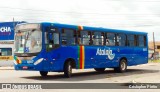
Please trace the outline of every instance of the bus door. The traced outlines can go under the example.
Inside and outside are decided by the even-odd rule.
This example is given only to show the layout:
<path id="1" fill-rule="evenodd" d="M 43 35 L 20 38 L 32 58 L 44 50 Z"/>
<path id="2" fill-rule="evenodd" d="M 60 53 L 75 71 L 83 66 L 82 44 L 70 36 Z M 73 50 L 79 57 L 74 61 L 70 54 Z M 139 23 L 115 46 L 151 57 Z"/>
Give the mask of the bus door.
<path id="1" fill-rule="evenodd" d="M 54 49 L 59 47 L 59 38 L 60 40 L 58 29 L 55 29 L 53 28 L 51 29 L 47 32 L 46 32 L 45 36 L 46 34 L 46 43 L 45 41 L 46 46 L 46 50 L 49 51 L 53 50 Z"/>
<path id="2" fill-rule="evenodd" d="M 57 49 L 60 45 L 60 41 L 59 43 L 60 39 L 60 35 L 58 29 L 52 28 L 53 29 L 49 29 L 48 32 L 45 33 L 45 37 L 46 51 L 47 53 L 46 54 L 49 62 L 51 62 L 56 58 L 58 57 L 54 55 L 58 55 L 55 53 L 55 49 Z"/>

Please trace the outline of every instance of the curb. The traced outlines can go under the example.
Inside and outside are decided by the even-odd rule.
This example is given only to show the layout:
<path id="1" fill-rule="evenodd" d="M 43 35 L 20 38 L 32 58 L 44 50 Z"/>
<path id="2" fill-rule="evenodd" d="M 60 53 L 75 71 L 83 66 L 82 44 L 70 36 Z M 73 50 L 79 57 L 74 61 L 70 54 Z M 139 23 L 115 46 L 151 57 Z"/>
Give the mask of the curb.
<path id="1" fill-rule="evenodd" d="M 2 66 L 1 68 L 0 66 L 0 70 L 14 70 L 14 67 L 12 66 L 5 66 L 7 67 Z"/>

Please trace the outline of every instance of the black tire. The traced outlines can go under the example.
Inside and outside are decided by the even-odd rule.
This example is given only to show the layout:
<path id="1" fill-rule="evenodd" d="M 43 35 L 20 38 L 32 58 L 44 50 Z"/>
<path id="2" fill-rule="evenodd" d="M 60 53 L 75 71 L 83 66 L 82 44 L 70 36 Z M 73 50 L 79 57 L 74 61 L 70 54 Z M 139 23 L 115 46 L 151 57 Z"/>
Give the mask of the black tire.
<path id="1" fill-rule="evenodd" d="M 40 75 L 43 77 L 47 76 L 48 72 L 46 71 L 40 71 Z"/>
<path id="2" fill-rule="evenodd" d="M 127 63 L 126 59 L 122 59 L 119 64 L 119 67 L 115 67 L 114 70 L 115 72 L 122 73 L 126 71 L 127 69 Z"/>
<path id="3" fill-rule="evenodd" d="M 105 70 L 105 68 L 95 68 L 94 67 L 95 71 L 100 72 L 104 72 Z"/>
<path id="4" fill-rule="evenodd" d="M 70 78 L 72 74 L 72 66 L 70 61 L 66 63 L 65 62 L 64 69 L 64 75 L 66 78 Z"/>

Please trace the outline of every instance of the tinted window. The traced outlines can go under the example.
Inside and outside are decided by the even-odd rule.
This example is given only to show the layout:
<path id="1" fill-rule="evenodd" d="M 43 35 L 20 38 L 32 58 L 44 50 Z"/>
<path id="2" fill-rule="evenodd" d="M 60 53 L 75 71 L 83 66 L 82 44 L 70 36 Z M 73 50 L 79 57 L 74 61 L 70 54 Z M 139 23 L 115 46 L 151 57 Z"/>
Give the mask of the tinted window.
<path id="1" fill-rule="evenodd" d="M 139 36 L 139 40 L 138 38 L 139 42 L 139 46 L 142 47 L 146 46 L 146 36 L 140 35 Z"/>
<path id="2" fill-rule="evenodd" d="M 90 38 L 91 34 L 89 31 L 78 31 L 78 44 L 83 45 L 90 45 L 91 44 L 90 40 L 91 42 Z"/>
<path id="3" fill-rule="evenodd" d="M 12 54 L 12 48 L 0 48 L 0 56 L 11 56 Z"/>
<path id="4" fill-rule="evenodd" d="M 128 46 L 135 46 L 135 39 L 134 35 L 127 35 L 127 39 L 128 41 L 127 42 Z"/>
<path id="5" fill-rule="evenodd" d="M 92 35 L 93 45 L 104 45 L 104 33 L 100 32 L 93 32 Z"/>
<path id="6" fill-rule="evenodd" d="M 115 34 L 113 33 L 106 33 L 106 45 L 111 46 L 115 46 L 115 41 L 116 43 L 115 38 Z"/>
<path id="7" fill-rule="evenodd" d="M 126 36 L 125 34 L 117 34 L 117 46 L 126 46 L 127 45 Z"/>
<path id="8" fill-rule="evenodd" d="M 63 29 L 62 32 L 62 45 L 75 45 L 76 43 L 76 31 L 69 29 Z"/>
<path id="9" fill-rule="evenodd" d="M 59 47 L 60 39 L 59 41 L 60 36 L 58 30 L 56 29 L 52 29 L 52 30 L 47 31 L 49 32 L 45 32 L 45 38 L 46 50 L 49 51 L 50 51 Z"/>

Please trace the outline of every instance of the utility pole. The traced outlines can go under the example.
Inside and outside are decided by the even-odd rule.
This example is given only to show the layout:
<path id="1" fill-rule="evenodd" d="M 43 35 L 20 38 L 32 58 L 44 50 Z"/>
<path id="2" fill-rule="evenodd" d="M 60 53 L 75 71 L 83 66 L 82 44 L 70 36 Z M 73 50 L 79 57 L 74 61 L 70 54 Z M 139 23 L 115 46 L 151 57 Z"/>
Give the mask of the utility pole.
<path id="1" fill-rule="evenodd" d="M 13 33 L 15 33 L 15 21 L 13 16 Z M 13 42 L 14 44 L 14 41 Z"/>
<path id="2" fill-rule="evenodd" d="M 14 16 L 13 18 L 13 27 L 15 31 L 15 25 Z"/>
<path id="3" fill-rule="evenodd" d="M 155 59 L 154 55 L 155 57 L 155 42 L 154 31 L 153 33 L 153 43 L 154 49 L 153 47 L 154 51 L 153 55 L 154 59 Z"/>

